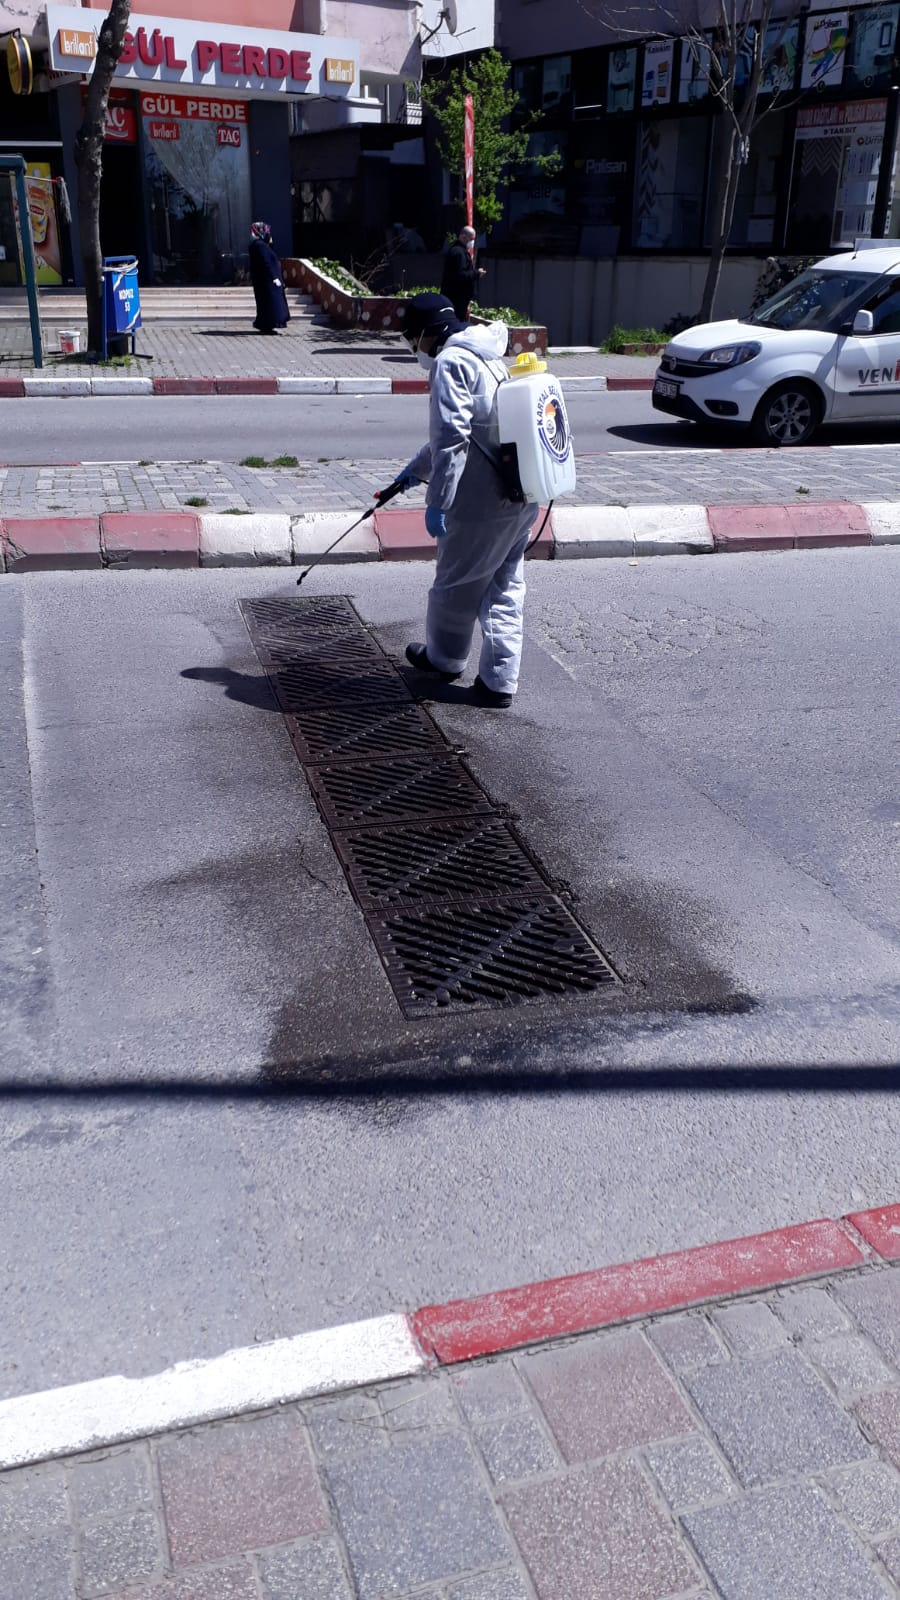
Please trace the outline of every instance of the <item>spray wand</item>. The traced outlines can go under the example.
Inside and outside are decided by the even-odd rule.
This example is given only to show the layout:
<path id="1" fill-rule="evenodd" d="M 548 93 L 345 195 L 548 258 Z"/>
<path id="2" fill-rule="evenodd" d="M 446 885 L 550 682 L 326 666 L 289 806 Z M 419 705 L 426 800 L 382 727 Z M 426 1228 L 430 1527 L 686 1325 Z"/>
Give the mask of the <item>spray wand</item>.
<path id="1" fill-rule="evenodd" d="M 313 569 L 326 559 L 335 548 L 354 530 L 370 518 L 390 500 L 399 494 L 404 492 L 409 485 L 406 479 L 400 478 L 376 495 L 377 503 L 368 509 L 347 528 L 327 549 L 318 556 L 305 568 L 296 581 L 299 586 Z"/>

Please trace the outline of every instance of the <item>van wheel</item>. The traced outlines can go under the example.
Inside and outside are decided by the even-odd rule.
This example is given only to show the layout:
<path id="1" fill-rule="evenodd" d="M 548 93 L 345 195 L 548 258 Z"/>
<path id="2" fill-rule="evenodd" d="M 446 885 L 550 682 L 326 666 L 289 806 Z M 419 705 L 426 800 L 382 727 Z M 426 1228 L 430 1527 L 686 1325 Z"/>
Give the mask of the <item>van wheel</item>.
<path id="1" fill-rule="evenodd" d="M 808 442 L 821 421 L 823 409 L 821 398 L 814 386 L 798 380 L 786 382 L 772 388 L 759 403 L 750 426 L 750 437 L 755 445 L 770 447 L 800 446 Z"/>

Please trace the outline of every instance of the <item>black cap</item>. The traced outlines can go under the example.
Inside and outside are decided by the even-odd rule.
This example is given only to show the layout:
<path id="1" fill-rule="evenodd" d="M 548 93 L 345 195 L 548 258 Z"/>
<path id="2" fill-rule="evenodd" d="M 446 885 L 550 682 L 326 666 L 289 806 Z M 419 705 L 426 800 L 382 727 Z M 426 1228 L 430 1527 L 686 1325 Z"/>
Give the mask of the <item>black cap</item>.
<path id="1" fill-rule="evenodd" d="M 403 334 L 414 346 L 423 335 L 436 340 L 440 346 L 453 334 L 463 329 L 465 325 L 457 316 L 451 302 L 446 296 L 432 292 L 417 294 L 406 302 L 403 317 Z"/>

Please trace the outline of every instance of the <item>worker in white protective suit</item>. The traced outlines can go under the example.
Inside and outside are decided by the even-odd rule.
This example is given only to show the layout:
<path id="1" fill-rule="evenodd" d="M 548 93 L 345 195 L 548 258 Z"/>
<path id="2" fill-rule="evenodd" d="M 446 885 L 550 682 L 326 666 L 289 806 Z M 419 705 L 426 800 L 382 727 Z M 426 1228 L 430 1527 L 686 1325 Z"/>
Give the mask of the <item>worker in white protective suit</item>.
<path id="1" fill-rule="evenodd" d="M 477 620 L 483 637 L 473 696 L 479 705 L 495 708 L 509 707 L 517 688 L 523 639 L 524 554 L 538 510 L 537 505 L 509 499 L 500 468 L 499 439 L 494 400 L 498 385 L 506 379 L 507 328 L 501 322 L 486 326 L 460 323 L 448 298 L 431 292 L 413 297 L 407 306 L 404 333 L 430 377 L 430 438 L 391 487 L 427 481 L 426 531 L 437 541 L 436 575 L 428 596 L 425 642 L 409 645 L 405 656 L 419 670 L 452 682 L 464 672 Z"/>

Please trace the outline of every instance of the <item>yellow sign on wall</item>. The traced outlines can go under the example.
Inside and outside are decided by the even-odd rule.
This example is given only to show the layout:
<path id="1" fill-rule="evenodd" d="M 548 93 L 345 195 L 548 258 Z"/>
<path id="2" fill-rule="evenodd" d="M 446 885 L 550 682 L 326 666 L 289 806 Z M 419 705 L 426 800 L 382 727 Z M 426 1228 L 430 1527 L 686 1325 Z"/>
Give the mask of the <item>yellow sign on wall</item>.
<path id="1" fill-rule="evenodd" d="M 95 32 L 65 28 L 60 28 L 58 34 L 58 51 L 61 56 L 69 58 L 92 60 L 97 54 L 97 40 Z"/>
<path id="2" fill-rule="evenodd" d="M 355 62 L 350 60 L 335 58 L 326 58 L 325 62 L 326 74 L 326 81 L 336 83 L 353 85 L 355 78 Z"/>

